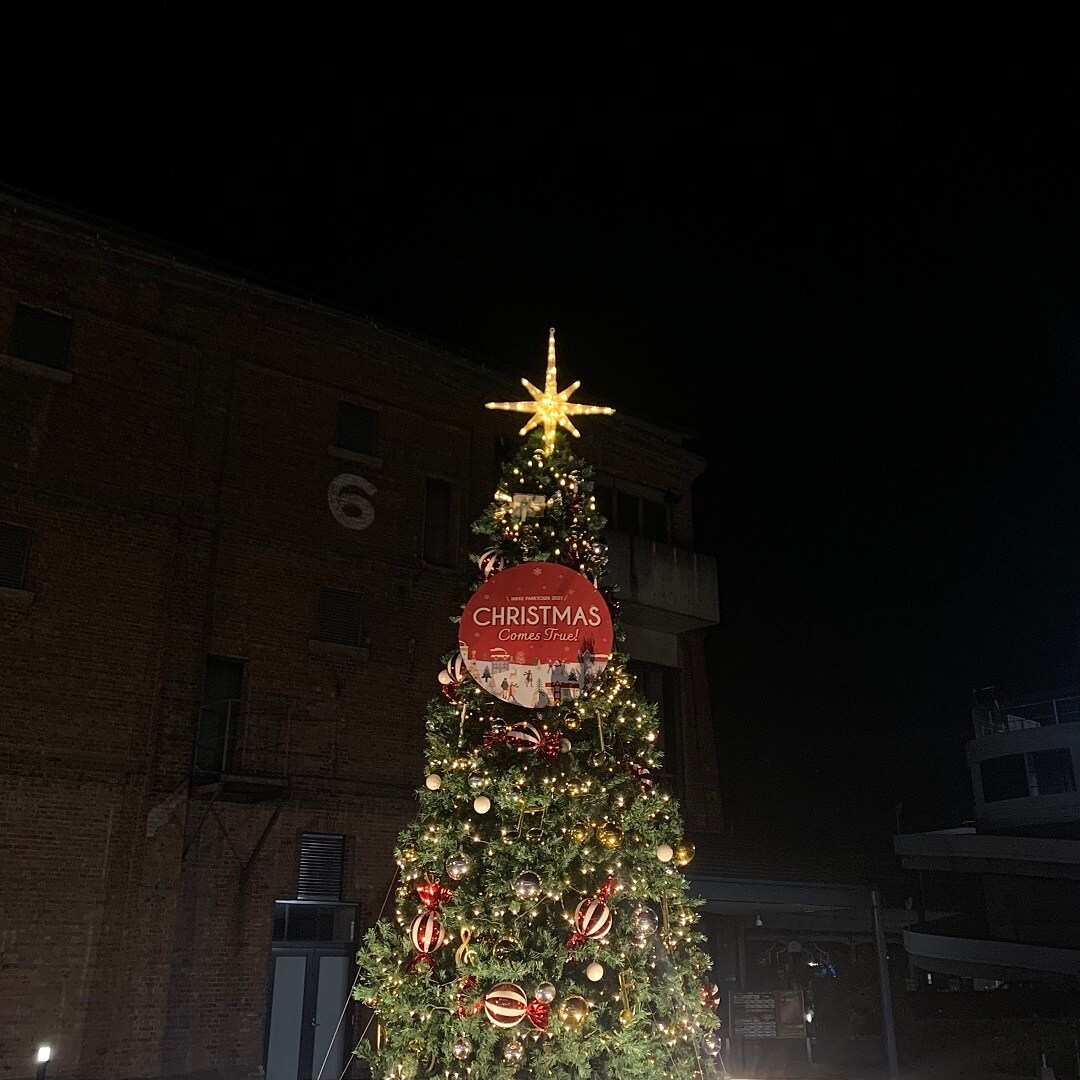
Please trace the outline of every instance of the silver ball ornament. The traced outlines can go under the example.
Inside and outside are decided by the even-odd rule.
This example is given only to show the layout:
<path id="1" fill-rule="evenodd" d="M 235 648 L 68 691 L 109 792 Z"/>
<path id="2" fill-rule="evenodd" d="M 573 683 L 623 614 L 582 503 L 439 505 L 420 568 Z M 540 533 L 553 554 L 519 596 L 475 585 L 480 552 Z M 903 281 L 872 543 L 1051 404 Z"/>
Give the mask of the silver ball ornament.
<path id="1" fill-rule="evenodd" d="M 505 1061 L 511 1064 L 518 1064 L 524 1059 L 525 1053 L 525 1048 L 521 1042 L 514 1040 L 506 1045 L 504 1049 L 503 1056 Z"/>
<path id="2" fill-rule="evenodd" d="M 446 873 L 452 880 L 459 881 L 465 878 L 471 873 L 473 866 L 472 858 L 464 852 L 458 852 L 447 858 L 445 865 Z"/>
<path id="3" fill-rule="evenodd" d="M 533 900 L 539 895 L 541 888 L 540 878 L 534 872 L 524 872 L 517 877 L 512 889 L 519 900 Z"/>
<path id="4" fill-rule="evenodd" d="M 488 783 L 488 778 L 484 773 L 478 772 L 472 772 L 468 778 L 468 783 L 471 790 L 476 791 L 484 790 Z"/>
<path id="5" fill-rule="evenodd" d="M 473 1047 L 470 1039 L 464 1036 L 459 1036 L 452 1045 L 451 1052 L 455 1060 L 464 1061 L 472 1054 Z"/>
<path id="6" fill-rule="evenodd" d="M 557 994 L 556 986 L 549 982 L 545 982 L 538 985 L 534 995 L 536 1000 L 544 1004 L 551 1004 L 554 1000 Z"/>
<path id="7" fill-rule="evenodd" d="M 631 921 L 634 932 L 641 937 L 647 937 L 656 932 L 659 922 L 657 915 L 651 908 L 642 907 L 635 910 L 632 916 Z"/>

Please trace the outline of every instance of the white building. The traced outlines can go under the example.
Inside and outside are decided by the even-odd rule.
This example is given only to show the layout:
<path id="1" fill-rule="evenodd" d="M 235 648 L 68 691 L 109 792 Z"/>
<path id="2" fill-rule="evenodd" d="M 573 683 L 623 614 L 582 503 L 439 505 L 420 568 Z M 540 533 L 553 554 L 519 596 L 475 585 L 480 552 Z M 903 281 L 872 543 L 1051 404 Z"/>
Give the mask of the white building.
<path id="1" fill-rule="evenodd" d="M 921 883 L 962 874 L 967 880 L 971 902 L 963 912 L 905 930 L 905 949 L 919 971 L 999 982 L 1065 981 L 1075 986 L 1080 972 L 1080 795 L 1075 784 L 1080 767 L 1080 697 L 1064 697 L 1002 705 L 994 696 L 975 705 L 975 736 L 967 747 L 975 807 L 974 824 L 947 830 L 896 836 L 895 849 L 905 867 L 918 872 Z"/>

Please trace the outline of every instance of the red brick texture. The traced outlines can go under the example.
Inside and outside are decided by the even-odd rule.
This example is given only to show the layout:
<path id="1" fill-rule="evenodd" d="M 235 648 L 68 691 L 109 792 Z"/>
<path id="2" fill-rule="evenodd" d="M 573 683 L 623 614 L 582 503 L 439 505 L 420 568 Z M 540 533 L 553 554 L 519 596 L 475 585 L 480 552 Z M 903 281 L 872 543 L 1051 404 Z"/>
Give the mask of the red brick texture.
<path id="1" fill-rule="evenodd" d="M 374 918 L 393 872 L 391 849 L 422 775 L 423 713 L 471 574 L 469 522 L 491 498 L 496 436 L 512 431 L 506 417 L 484 411 L 481 402 L 518 393 L 514 384 L 461 359 L 355 318 L 238 283 L 5 196 L 0 198 L 0 354 L 5 353 L 16 302 L 43 306 L 73 317 L 68 384 L 0 361 L 0 519 L 33 530 L 25 593 L 0 597 L 0 1079 L 28 1076 L 38 1042 L 53 1044 L 50 1077 L 126 1078 L 212 1072 L 222 1077 L 257 1076 L 262 1069 L 273 900 L 295 896 L 299 835 L 307 830 L 350 837 L 343 900 L 361 904 L 362 922 Z M 244 658 L 244 753 L 290 782 L 279 816 L 248 866 L 276 804 L 189 799 L 188 784 L 206 655 Z M 677 493 L 675 541 L 691 546 L 690 483 L 702 464 L 673 440 L 618 418 L 589 425 L 588 452 L 597 468 Z M 325 586 L 358 591 L 364 603 L 363 651 L 313 649 L 318 590 Z M 422 556 L 424 493 L 428 476 L 452 482 L 457 548 L 452 569 L 425 566 Z M 366 403 L 380 412 L 378 459 L 353 460 L 331 455 L 337 401 Z M 327 505 L 328 484 L 342 473 L 361 474 L 374 488 L 375 522 L 364 531 L 341 527 Z M 536 353 L 536 378 L 545 357 L 541 332 Z"/>

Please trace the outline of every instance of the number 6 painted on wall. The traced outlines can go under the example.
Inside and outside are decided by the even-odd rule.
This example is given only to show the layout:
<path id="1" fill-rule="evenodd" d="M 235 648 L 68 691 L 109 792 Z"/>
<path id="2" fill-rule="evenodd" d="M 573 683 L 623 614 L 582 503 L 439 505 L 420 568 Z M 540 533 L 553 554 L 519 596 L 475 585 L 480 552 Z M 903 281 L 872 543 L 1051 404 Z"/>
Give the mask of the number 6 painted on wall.
<path id="1" fill-rule="evenodd" d="M 351 488 L 358 488 L 368 496 L 374 496 L 377 490 L 367 479 L 355 474 L 341 474 L 334 478 L 329 485 L 327 496 L 329 508 L 336 521 L 344 527 L 353 530 L 364 530 L 371 526 L 375 518 L 375 511 L 372 505 L 364 496 L 347 490 Z"/>

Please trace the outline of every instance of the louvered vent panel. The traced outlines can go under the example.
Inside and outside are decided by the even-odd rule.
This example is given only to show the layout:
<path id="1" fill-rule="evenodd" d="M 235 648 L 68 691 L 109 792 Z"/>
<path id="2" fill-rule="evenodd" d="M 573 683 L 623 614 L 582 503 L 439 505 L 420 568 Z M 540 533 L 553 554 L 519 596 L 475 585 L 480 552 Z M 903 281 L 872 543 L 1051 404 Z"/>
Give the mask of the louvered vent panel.
<path id="1" fill-rule="evenodd" d="M 361 597 L 358 593 L 331 588 L 320 588 L 318 620 L 318 640 L 325 642 L 351 646 L 359 646 L 361 627 Z"/>
<path id="2" fill-rule="evenodd" d="M 303 834 L 301 840 L 297 895 L 299 900 L 328 901 L 341 901 L 343 871 L 344 837 L 339 835 L 313 834 Z"/>

